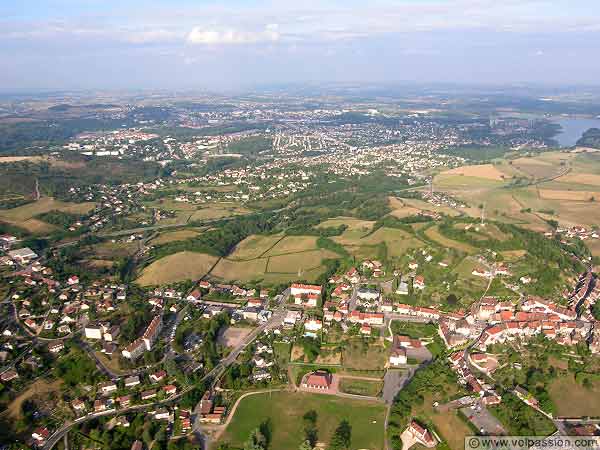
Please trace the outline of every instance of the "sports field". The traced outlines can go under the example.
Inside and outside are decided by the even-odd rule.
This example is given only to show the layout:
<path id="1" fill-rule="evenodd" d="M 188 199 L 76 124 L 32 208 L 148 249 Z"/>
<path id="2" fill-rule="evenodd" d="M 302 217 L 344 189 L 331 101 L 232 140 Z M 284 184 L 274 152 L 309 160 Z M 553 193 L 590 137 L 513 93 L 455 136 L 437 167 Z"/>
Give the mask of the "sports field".
<path id="1" fill-rule="evenodd" d="M 351 424 L 351 449 L 380 450 L 384 448 L 384 428 L 385 406 L 377 402 L 345 399 L 327 395 L 302 393 L 274 392 L 248 396 L 241 401 L 233 418 L 220 442 L 228 442 L 234 447 L 242 448 L 253 430 L 268 421 L 272 430 L 271 449 L 297 449 L 304 439 L 304 414 L 313 410 L 317 413 L 318 442 L 328 443 L 335 429 L 343 419 Z M 295 405 L 291 409 L 288 405 Z"/>
<path id="2" fill-rule="evenodd" d="M 186 251 L 169 255 L 160 259 L 145 267 L 141 275 L 136 282 L 142 286 L 147 286 L 171 283 L 188 280 L 197 280 L 203 277 L 207 273 L 217 260 L 217 257 L 206 254 Z"/>

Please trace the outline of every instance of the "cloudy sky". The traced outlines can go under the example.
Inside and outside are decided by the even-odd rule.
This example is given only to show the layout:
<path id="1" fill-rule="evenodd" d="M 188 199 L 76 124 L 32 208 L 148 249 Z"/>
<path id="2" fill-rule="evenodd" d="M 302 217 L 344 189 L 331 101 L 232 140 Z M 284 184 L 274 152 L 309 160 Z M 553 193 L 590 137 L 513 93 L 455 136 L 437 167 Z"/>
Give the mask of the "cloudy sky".
<path id="1" fill-rule="evenodd" d="M 600 8 L 597 0 L 284 0 L 277 1 L 237 0 L 0 0 L 0 87 L 4 89 L 159 88 L 239 89 L 259 84 L 311 82 L 440 82 L 497 84 L 520 83 L 565 84 L 600 84 Z"/>

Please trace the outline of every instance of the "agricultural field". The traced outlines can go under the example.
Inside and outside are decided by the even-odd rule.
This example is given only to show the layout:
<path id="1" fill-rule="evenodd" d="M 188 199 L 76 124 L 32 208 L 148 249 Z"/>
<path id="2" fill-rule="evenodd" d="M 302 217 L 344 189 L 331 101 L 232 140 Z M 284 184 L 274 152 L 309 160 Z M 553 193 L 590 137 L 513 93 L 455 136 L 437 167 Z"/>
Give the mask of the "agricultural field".
<path id="1" fill-rule="evenodd" d="M 323 260 L 340 257 L 336 252 L 317 248 L 315 236 L 285 236 L 279 235 L 253 235 L 243 240 L 228 257 L 220 260 L 213 270 L 210 275 L 221 280 L 238 281 L 242 282 L 256 280 L 261 280 L 273 284 L 285 283 L 299 279 L 312 281 L 319 277 L 324 270 Z"/>
<path id="2" fill-rule="evenodd" d="M 440 175 L 458 175 L 466 177 L 470 177 L 479 178 L 487 180 L 499 181 L 503 181 L 508 178 L 506 174 L 498 169 L 497 167 L 491 164 L 464 166 L 451 169 L 444 172 Z"/>
<path id="3" fill-rule="evenodd" d="M 205 205 L 193 212 L 189 218 L 189 222 L 208 220 L 239 215 L 248 214 L 252 212 L 248 209 L 232 203 L 214 203 Z"/>
<path id="4" fill-rule="evenodd" d="M 511 160 L 502 160 L 484 170 L 497 171 L 506 175 L 503 181 L 471 176 L 475 170 L 484 166 L 466 166 L 452 171 L 465 173 L 461 175 L 444 172 L 435 177 L 435 187 L 474 206 L 485 204 L 487 218 L 517 224 L 536 231 L 548 231 L 546 220 L 556 220 L 561 224 L 567 226 L 581 225 L 591 226 L 600 222 L 600 207 L 593 208 L 600 200 L 600 156 L 595 154 L 556 152 L 547 152 L 531 157 L 524 157 Z M 525 180 L 525 184 L 517 184 L 511 178 Z"/>
<path id="5" fill-rule="evenodd" d="M 398 218 L 402 218 L 411 216 L 418 215 L 422 210 L 413 206 L 408 205 L 403 199 L 394 197 L 389 197 L 389 205 L 392 210 L 391 215 Z"/>
<path id="6" fill-rule="evenodd" d="M 141 276 L 137 279 L 137 283 L 143 286 L 147 286 L 171 283 L 188 280 L 197 280 L 203 277 L 211 268 L 219 258 L 207 254 L 184 251 L 166 256 L 152 263 L 143 269 Z"/>
<path id="7" fill-rule="evenodd" d="M 35 202 L 14 208 L 5 210 L 0 210 L 0 220 L 24 229 L 33 234 L 41 234 L 50 233 L 58 228 L 52 225 L 35 218 L 37 216 L 41 214 L 56 210 L 72 214 L 82 215 L 87 213 L 95 207 L 95 203 L 71 203 L 59 201 L 49 197 L 45 197 Z"/>
<path id="8" fill-rule="evenodd" d="M 334 237 L 333 239 L 343 245 L 352 245 L 370 232 L 375 222 L 353 218 L 340 217 L 338 218 L 330 219 L 319 224 L 318 227 L 337 227 L 341 225 L 346 225 L 348 228 L 339 236 Z"/>
<path id="9" fill-rule="evenodd" d="M 93 259 L 106 260 L 114 260 L 131 256 L 139 249 L 139 244 L 136 242 L 102 242 L 104 243 L 97 244 L 91 247 L 89 256 Z"/>
<path id="10" fill-rule="evenodd" d="M 274 235 L 251 235 L 240 242 L 229 256 L 229 259 L 236 260 L 250 260 L 258 258 L 267 252 L 284 237 L 281 233 Z"/>
<path id="11" fill-rule="evenodd" d="M 318 441 L 327 443 L 341 420 L 348 420 L 352 428 L 351 448 L 358 449 L 381 450 L 384 446 L 384 428 L 385 406 L 379 403 L 366 401 L 345 399 L 326 395 L 283 392 L 275 392 L 268 394 L 260 394 L 248 396 L 241 401 L 221 441 L 230 443 L 233 447 L 242 448 L 252 431 L 268 420 L 272 430 L 271 449 L 296 449 L 304 439 L 304 426 L 303 415 L 307 412 L 313 410 L 317 413 L 317 423 Z M 295 408 L 289 408 L 292 403 Z"/>

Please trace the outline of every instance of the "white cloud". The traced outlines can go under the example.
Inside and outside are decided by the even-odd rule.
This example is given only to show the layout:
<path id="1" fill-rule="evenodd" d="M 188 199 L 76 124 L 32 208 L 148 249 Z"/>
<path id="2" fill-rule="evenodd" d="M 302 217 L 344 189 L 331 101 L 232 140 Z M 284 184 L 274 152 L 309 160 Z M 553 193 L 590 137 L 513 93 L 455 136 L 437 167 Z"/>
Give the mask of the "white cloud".
<path id="1" fill-rule="evenodd" d="M 263 31 L 243 31 L 230 29 L 226 30 L 207 29 L 200 27 L 194 27 L 187 37 L 187 42 L 192 44 L 205 45 L 221 45 L 250 44 L 264 42 L 274 42 L 279 40 L 281 36 L 277 24 L 268 24 Z"/>

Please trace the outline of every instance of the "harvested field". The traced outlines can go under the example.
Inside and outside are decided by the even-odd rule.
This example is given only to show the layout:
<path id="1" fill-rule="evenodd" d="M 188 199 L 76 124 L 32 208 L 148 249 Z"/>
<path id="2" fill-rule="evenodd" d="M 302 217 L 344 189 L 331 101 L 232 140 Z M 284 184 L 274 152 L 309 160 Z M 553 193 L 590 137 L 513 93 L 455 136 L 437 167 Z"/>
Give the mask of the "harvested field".
<path id="1" fill-rule="evenodd" d="M 590 201 L 590 199 L 595 199 L 600 200 L 600 192 L 588 191 L 580 191 L 560 190 L 540 189 L 539 192 L 541 198 L 544 199 L 554 200 L 577 201 Z"/>
<path id="2" fill-rule="evenodd" d="M 304 252 L 304 251 L 317 249 L 316 240 L 317 242 L 317 236 L 287 236 L 280 241 L 265 253 L 265 256 L 270 256 L 281 255 L 291 253 Z"/>
<path id="3" fill-rule="evenodd" d="M 577 184 L 591 185 L 600 187 L 600 175 L 598 174 L 574 172 L 571 172 L 557 179 L 556 181 Z"/>
<path id="4" fill-rule="evenodd" d="M 281 233 L 276 235 L 251 235 L 240 242 L 229 256 L 229 259 L 236 260 L 248 260 L 258 258 L 271 249 L 283 236 Z"/>
<path id="5" fill-rule="evenodd" d="M 137 280 L 137 283 L 143 286 L 147 286 L 165 284 L 188 280 L 197 280 L 203 277 L 207 273 L 217 260 L 217 257 L 207 254 L 185 251 L 164 257 L 154 262 L 145 268 L 140 276 Z"/>
<path id="6" fill-rule="evenodd" d="M 307 251 L 270 257 L 268 262 L 267 271 L 273 273 L 296 273 L 315 268 L 320 266 L 323 259 L 332 258 L 339 258 L 338 254 L 328 250 L 318 249 L 320 250 Z"/>
<path id="7" fill-rule="evenodd" d="M 494 165 L 490 164 L 484 164 L 482 165 L 475 165 L 465 166 L 454 168 L 441 173 L 444 175 L 459 175 L 469 177 L 473 177 L 487 179 L 491 180 L 502 181 L 508 178 L 506 174 L 497 169 Z"/>
<path id="8" fill-rule="evenodd" d="M 222 258 L 209 275 L 225 280 L 249 281 L 262 278 L 266 270 L 267 258 L 261 258 L 248 261 L 235 261 L 228 259 Z"/>

